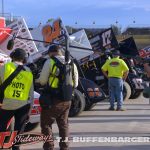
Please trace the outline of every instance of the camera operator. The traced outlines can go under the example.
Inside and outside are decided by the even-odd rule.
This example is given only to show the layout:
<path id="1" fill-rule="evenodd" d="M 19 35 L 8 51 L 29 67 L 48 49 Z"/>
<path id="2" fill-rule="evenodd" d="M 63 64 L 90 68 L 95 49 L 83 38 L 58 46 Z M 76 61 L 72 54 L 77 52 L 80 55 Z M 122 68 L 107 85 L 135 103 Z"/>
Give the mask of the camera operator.
<path id="1" fill-rule="evenodd" d="M 50 99 L 48 99 L 48 101 L 52 101 L 51 107 L 42 107 L 41 116 L 41 130 L 42 134 L 47 135 L 53 136 L 52 129 L 52 125 L 55 121 L 56 120 L 59 130 L 60 141 L 59 145 L 61 150 L 69 150 L 69 143 L 67 140 L 69 135 L 68 122 L 68 118 L 69 112 L 71 105 L 71 100 L 67 100 L 62 98 L 60 95 L 62 95 L 63 91 L 61 87 L 59 87 L 63 85 L 59 83 L 61 82 L 61 80 L 60 75 L 62 73 L 56 70 L 61 70 L 59 66 L 57 64 L 59 60 L 59 63 L 64 64 L 65 62 L 65 58 L 62 54 L 60 47 L 57 45 L 52 45 L 51 47 L 50 45 L 48 52 L 50 59 L 48 59 L 45 63 L 43 67 L 39 78 L 36 82 L 38 82 L 42 85 L 48 85 L 47 91 L 48 91 L 50 95 Z M 75 87 L 79 86 L 78 85 L 78 73 L 76 65 L 73 62 L 74 69 L 71 69 L 73 73 L 72 73 L 74 76 L 72 81 L 71 79 L 71 84 Z M 53 150 L 54 148 L 54 142 L 53 140 L 51 141 L 46 141 L 43 146 L 43 150 Z M 58 92 L 57 93 L 57 94 L 54 93 Z"/>
<path id="2" fill-rule="evenodd" d="M 26 60 L 26 51 L 22 49 L 18 48 L 17 47 L 10 55 L 12 62 L 9 62 L 3 65 L 0 69 L 0 80 L 1 84 L 11 76 L 11 75 L 18 67 L 19 66 L 22 70 L 16 75 L 5 89 L 4 92 L 4 97 L 3 101 L 0 101 L 0 132 L 2 132 L 6 131 L 8 122 L 9 122 L 12 117 L 14 117 L 15 121 L 14 130 L 19 132 L 17 134 L 23 133 L 25 125 L 29 118 L 30 109 L 33 102 L 34 93 L 33 84 L 33 76 L 29 68 L 25 66 L 24 65 L 24 64 Z M 19 146 L 12 145 L 12 150 L 20 150 Z"/>

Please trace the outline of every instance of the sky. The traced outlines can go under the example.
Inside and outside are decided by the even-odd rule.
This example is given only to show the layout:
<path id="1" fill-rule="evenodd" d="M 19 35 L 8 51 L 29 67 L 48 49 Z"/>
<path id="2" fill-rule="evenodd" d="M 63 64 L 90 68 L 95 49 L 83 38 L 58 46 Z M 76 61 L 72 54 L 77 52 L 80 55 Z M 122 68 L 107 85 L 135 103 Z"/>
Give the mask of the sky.
<path id="1" fill-rule="evenodd" d="M 123 28 L 127 26 L 150 26 L 150 0 L 4 0 L 0 0 L 0 12 L 2 12 L 2 1 L 4 2 L 4 13 L 10 13 L 15 16 L 22 16 L 26 21 L 28 25 L 28 26 L 37 27 L 40 22 L 45 23 L 48 19 L 52 18 L 56 18 L 60 17 L 65 25 L 78 26 L 86 26 L 97 27 L 109 26 L 112 24 L 114 24 L 119 26 Z M 118 23 L 116 24 L 116 20 Z M 95 24 L 92 23 L 95 22 Z"/>

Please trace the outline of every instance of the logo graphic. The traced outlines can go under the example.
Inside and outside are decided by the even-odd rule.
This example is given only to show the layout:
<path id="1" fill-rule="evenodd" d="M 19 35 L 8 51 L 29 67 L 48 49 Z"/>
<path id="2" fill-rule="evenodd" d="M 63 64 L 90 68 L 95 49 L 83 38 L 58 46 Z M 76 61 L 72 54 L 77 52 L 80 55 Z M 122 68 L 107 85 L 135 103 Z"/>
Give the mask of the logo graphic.
<path id="1" fill-rule="evenodd" d="M 43 27 L 42 32 L 43 38 L 45 42 L 51 42 L 55 39 L 56 39 L 61 35 L 61 31 L 60 20 L 57 20 L 53 22 L 53 25 L 48 24 Z M 49 45 L 50 44 L 45 44 L 45 46 Z"/>
<path id="2" fill-rule="evenodd" d="M 53 141 L 53 140 L 52 136 L 48 135 L 47 136 L 39 133 L 25 133 L 17 135 L 17 131 L 9 132 L 10 131 L 6 132 L 0 132 L 0 149 L 7 149 L 12 147 L 12 145 L 23 145 L 34 144 L 40 142 L 44 142 L 44 143 L 48 141 Z M 7 138 L 7 143 L 6 141 Z M 9 138 L 9 142 L 8 140 Z"/>
<path id="3" fill-rule="evenodd" d="M 119 63 L 117 62 L 111 62 L 109 65 L 113 67 L 115 67 L 119 66 Z"/>
<path id="4" fill-rule="evenodd" d="M 5 18 L 1 18 L 0 16 L 0 44 L 4 42 L 9 36 L 10 33 L 11 35 L 12 29 L 6 27 L 5 22 Z"/>
<path id="5" fill-rule="evenodd" d="M 139 49 L 139 53 L 140 57 L 145 58 L 150 57 L 150 46 L 147 47 L 140 50 Z"/>

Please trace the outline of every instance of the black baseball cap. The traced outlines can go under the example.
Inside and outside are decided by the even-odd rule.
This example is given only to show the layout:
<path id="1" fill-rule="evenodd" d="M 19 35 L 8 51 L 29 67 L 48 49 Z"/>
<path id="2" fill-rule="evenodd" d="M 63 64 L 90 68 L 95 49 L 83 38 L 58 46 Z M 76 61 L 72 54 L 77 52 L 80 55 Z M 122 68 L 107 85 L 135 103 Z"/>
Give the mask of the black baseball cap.
<path id="1" fill-rule="evenodd" d="M 59 45 L 53 44 L 52 46 L 51 44 L 48 50 L 48 53 L 53 52 L 59 52 L 60 50 L 60 49 Z"/>
<path id="2" fill-rule="evenodd" d="M 10 57 L 13 59 L 18 60 L 25 60 L 27 58 L 27 54 L 26 51 L 20 48 L 16 48 L 13 52 L 10 53 Z"/>
<path id="3" fill-rule="evenodd" d="M 118 56 L 120 55 L 120 51 L 119 50 L 115 50 L 111 52 L 113 53 L 111 54 Z"/>

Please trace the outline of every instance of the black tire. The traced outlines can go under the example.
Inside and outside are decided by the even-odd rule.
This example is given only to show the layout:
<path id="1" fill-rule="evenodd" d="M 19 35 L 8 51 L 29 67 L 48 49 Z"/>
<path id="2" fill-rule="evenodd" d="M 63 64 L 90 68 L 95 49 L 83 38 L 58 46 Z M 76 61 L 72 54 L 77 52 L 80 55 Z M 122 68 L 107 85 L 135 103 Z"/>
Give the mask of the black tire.
<path id="1" fill-rule="evenodd" d="M 132 96 L 131 94 L 130 99 L 136 99 L 141 96 L 142 92 L 141 91 L 139 92 L 135 92 Z"/>
<path id="2" fill-rule="evenodd" d="M 88 111 L 89 111 L 97 104 L 95 103 L 87 104 L 86 102 L 85 109 L 83 110 Z"/>
<path id="3" fill-rule="evenodd" d="M 123 95 L 124 101 L 129 100 L 129 99 L 131 95 L 131 89 L 130 85 L 126 82 L 124 82 Z"/>
<path id="4" fill-rule="evenodd" d="M 36 128 L 39 124 L 40 123 L 32 123 L 28 122 L 25 127 L 25 128 L 24 132 L 28 132 Z"/>
<path id="5" fill-rule="evenodd" d="M 72 104 L 69 112 L 69 117 L 73 117 L 77 116 L 84 110 L 85 106 L 85 99 L 83 95 L 80 91 L 75 89 L 74 94 L 74 96 L 72 100 Z"/>

